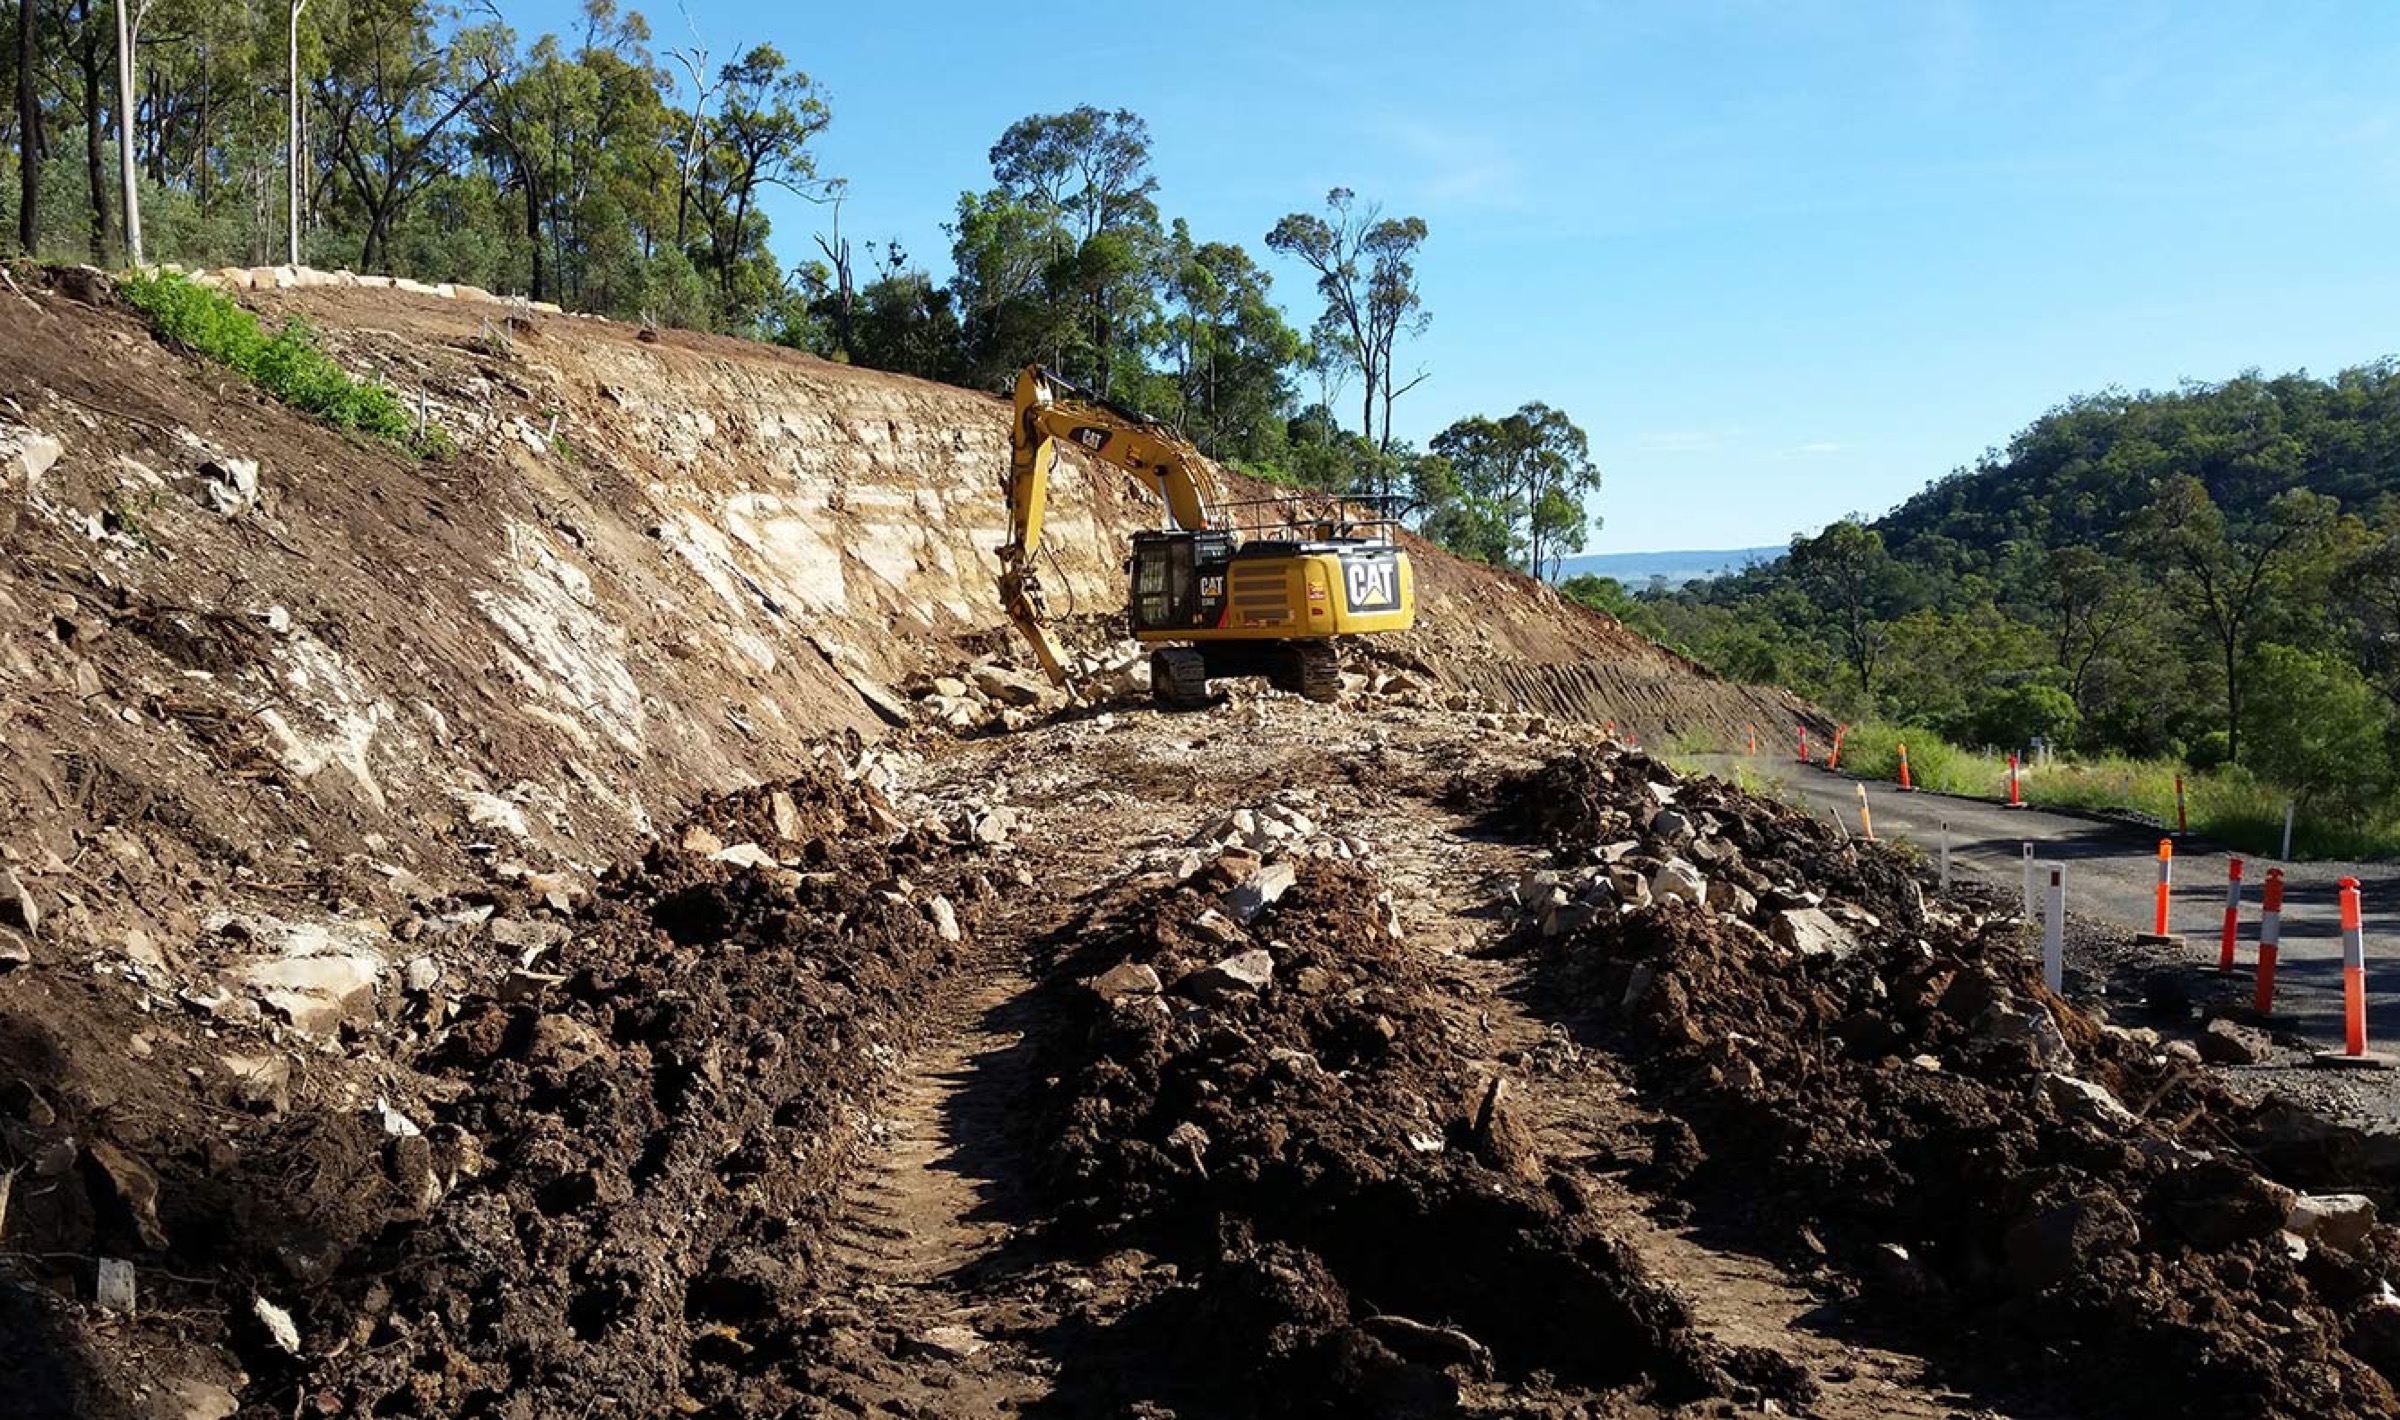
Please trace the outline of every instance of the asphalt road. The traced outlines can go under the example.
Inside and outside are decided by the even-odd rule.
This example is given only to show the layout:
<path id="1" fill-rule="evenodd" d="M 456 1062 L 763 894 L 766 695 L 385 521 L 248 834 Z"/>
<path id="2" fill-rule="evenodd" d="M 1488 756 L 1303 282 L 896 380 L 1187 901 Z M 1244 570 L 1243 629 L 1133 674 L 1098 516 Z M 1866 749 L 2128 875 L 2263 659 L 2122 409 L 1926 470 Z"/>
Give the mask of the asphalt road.
<path id="1" fill-rule="evenodd" d="M 1947 832 L 1955 873 L 1973 873 L 2014 893 L 2022 884 L 2022 846 L 2032 841 L 2039 860 L 2066 864 L 2068 911 L 2147 933 L 2154 926 L 2157 830 L 2034 809 L 2013 810 L 1983 801 L 1898 791 L 1897 786 L 1870 782 L 1866 793 L 1877 837 L 1909 839 L 1932 857 Z M 2360 878 L 2367 953 L 2369 1046 L 2400 1051 L 2400 864 L 2286 864 L 2275 1013 L 2279 1026 L 2338 1048 L 2343 1038 L 2337 884 L 2344 875 Z M 2186 837 L 2176 841 L 2169 929 L 2186 935 L 2195 969 L 2218 961 L 2229 853 Z M 1700 766 L 1730 780 L 1738 769 L 1769 784 L 1779 796 L 1820 813 L 1837 812 L 1853 834 L 1859 830 L 1859 781 L 1791 760 L 1703 755 Z M 2245 868 L 2236 970 L 2245 983 L 2254 975 L 2260 890 L 2270 862 L 2249 858 Z"/>

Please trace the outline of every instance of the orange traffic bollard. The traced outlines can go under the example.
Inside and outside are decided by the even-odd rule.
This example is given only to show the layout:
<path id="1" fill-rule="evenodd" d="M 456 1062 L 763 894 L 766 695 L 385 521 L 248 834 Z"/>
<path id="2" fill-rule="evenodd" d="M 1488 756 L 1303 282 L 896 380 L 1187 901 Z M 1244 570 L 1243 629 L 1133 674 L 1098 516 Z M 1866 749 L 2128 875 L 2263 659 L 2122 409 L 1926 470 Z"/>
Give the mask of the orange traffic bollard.
<path id="1" fill-rule="evenodd" d="M 2387 1069 L 2400 1065 L 2400 1058 L 2367 1049 L 2365 963 L 2359 881 L 2347 876 L 2339 880 L 2340 923 L 2343 946 L 2343 984 L 2345 1045 L 2341 1052 L 2321 1051 L 2312 1056 L 2316 1064 Z"/>
<path id="2" fill-rule="evenodd" d="M 2235 966 L 2240 897 L 2244 870 L 2244 860 L 2237 855 L 2229 858 L 2229 874 L 2221 937 L 2219 971 L 2230 973 Z"/>
<path id="3" fill-rule="evenodd" d="M 2358 879 L 2346 877 L 2340 880 L 2340 921 L 2343 943 L 2343 966 L 2345 1053 L 2353 1057 L 2365 1055 L 2366 1045 L 2363 929 Z"/>
<path id="4" fill-rule="evenodd" d="M 1902 792 L 1914 792 L 1905 744 L 1899 744 L 1897 748 L 1899 765 L 1899 782 Z"/>
<path id="5" fill-rule="evenodd" d="M 2020 791 L 2019 774 L 2019 758 L 2017 753 L 2013 751 L 2009 755 L 2008 778 L 2009 797 L 2007 806 L 2012 809 L 2023 807 Z"/>
<path id="6" fill-rule="evenodd" d="M 1804 765 L 1810 762 L 1808 750 L 1807 733 L 1805 725 L 1799 725 L 1798 730 L 1798 761 Z"/>
<path id="7" fill-rule="evenodd" d="M 1747 727 L 1747 754 L 1753 758 L 1757 753 L 1756 725 L 1752 724 Z"/>
<path id="8" fill-rule="evenodd" d="M 2259 936 L 2259 949 L 2253 1007 L 2262 1017 L 2271 1013 L 2280 936 L 2280 917 L 2284 888 L 2283 871 L 2272 867 L 2268 870 L 2263 888 Z"/>
<path id="9" fill-rule="evenodd" d="M 1830 770 L 1837 769 L 1844 737 L 1847 726 L 1837 726 L 1829 752 L 1826 767 Z"/>
<path id="10" fill-rule="evenodd" d="M 2157 883 L 2155 897 L 2155 934 L 2162 937 L 2169 935 L 2170 906 L 2173 848 L 2172 839 L 2161 839 L 2158 851 Z"/>

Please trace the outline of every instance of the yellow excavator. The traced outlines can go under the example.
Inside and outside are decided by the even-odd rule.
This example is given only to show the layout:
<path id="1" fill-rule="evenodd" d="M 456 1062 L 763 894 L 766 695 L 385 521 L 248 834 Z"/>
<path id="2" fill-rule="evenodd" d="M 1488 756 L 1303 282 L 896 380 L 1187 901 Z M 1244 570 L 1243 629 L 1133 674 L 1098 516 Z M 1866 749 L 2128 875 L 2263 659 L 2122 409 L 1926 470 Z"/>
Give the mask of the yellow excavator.
<path id="1" fill-rule="evenodd" d="M 1314 700 L 1333 701 L 1341 688 L 1334 637 L 1408 630 L 1416 613 L 1413 573 L 1392 519 L 1365 512 L 1354 501 L 1298 495 L 1227 504 L 1206 457 L 1168 424 L 1123 407 L 1037 365 L 1024 368 L 1016 383 L 1010 467 L 1004 484 L 1012 523 L 998 581 L 1002 604 L 1054 684 L 1076 691 L 1065 655 L 1050 630 L 1037 570 L 1048 486 L 1060 440 L 1074 445 L 1101 466 L 1118 468 L 1162 503 L 1167 527 L 1133 536 L 1128 613 L 1134 638 L 1151 647 L 1153 695 L 1164 707 L 1193 708 L 1210 703 L 1209 680 L 1254 675 Z"/>

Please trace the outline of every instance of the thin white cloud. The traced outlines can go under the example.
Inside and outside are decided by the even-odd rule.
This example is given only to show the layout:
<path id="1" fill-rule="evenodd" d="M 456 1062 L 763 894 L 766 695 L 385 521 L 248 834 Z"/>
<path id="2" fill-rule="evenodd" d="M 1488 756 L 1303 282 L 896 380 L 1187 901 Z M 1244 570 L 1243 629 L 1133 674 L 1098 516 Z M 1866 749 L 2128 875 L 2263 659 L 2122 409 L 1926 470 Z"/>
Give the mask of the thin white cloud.
<path id="1" fill-rule="evenodd" d="M 1786 456 L 1807 457 L 1820 457 L 1834 455 L 1845 451 L 1849 445 L 1834 441 L 1812 441 L 1802 443 L 1784 451 Z"/>
<path id="2" fill-rule="evenodd" d="M 1522 163 L 1514 148 L 1489 134 L 1436 125 L 1420 119 L 1402 118 L 1389 124 L 1391 138 L 1413 164 L 1417 176 L 1416 193 L 1425 202 L 1451 207 L 1517 209 L 1529 206 Z"/>
<path id="3" fill-rule="evenodd" d="M 1687 454 L 1712 452 L 1725 448 L 1739 438 L 1744 431 L 1740 427 L 1720 430 L 1658 431 L 1638 435 L 1634 446 L 1638 452 L 1660 454 Z"/>

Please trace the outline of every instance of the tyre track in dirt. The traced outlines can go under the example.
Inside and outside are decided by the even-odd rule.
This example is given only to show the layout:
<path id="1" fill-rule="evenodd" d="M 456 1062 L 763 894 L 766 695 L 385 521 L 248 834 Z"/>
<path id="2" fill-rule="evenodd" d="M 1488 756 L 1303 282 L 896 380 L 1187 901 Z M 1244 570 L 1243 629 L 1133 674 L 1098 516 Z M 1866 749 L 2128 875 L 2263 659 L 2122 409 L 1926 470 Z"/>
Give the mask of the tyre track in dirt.
<path id="1" fill-rule="evenodd" d="M 1125 874 L 1125 844 L 1180 841 L 1182 819 L 1204 810 L 1180 801 L 1165 815 L 1153 801 L 1084 794 L 1092 776 L 1074 762 L 1115 725 L 1056 726 L 1040 742 L 974 742 L 927 765 L 914 789 L 921 804 L 1001 806 L 1022 816 L 1009 851 L 1017 856 L 1015 893 L 986 920 L 972 967 L 946 992 L 920 1045 L 896 1069 L 867 1126 L 868 1146 L 843 1187 L 809 1305 L 816 1345 L 807 1362 L 815 1413 L 943 1416 L 1094 1413 L 1074 1396 L 1097 1386 L 1116 1360 L 1091 1342 L 1144 1289 L 1147 1258 L 1092 1260 L 1071 1255 L 1041 1233 L 1031 1121 L 1042 1083 L 1033 1071 L 1049 1002 L 1035 967 L 1092 897 Z M 1194 793 L 1196 781 L 1172 775 L 1160 781 Z"/>

